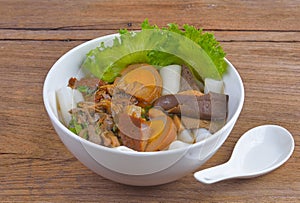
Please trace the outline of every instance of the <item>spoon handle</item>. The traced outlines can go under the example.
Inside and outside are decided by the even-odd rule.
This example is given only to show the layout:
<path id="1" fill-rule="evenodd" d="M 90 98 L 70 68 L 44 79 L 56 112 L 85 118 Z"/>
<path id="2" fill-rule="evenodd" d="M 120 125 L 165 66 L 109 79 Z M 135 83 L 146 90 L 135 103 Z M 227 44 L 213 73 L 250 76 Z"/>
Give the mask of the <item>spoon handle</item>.
<path id="1" fill-rule="evenodd" d="M 209 184 L 221 181 L 226 179 L 233 178 L 235 173 L 234 172 L 227 162 L 227 163 L 203 170 L 199 171 L 195 173 L 194 174 L 195 179 L 196 179 L 200 182 L 207 184 Z"/>

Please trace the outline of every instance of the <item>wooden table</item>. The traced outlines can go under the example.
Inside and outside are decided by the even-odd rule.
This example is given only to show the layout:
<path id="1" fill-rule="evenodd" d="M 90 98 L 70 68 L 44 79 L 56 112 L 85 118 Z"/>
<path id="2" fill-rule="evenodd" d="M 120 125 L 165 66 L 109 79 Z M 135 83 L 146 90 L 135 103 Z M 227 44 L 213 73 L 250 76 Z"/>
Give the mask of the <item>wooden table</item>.
<path id="1" fill-rule="evenodd" d="M 0 0 L 0 82 L 1 86 L 0 141 L 0 202 L 28 201 L 72 202 L 76 201 L 93 202 L 126 201 L 139 202 L 144 201 L 167 202 L 201 202 L 296 202 L 300 200 L 300 172 L 299 151 L 300 97 L 300 0 L 278 1 L 269 0 L 239 1 L 205 0 L 201 1 L 193 0 L 182 1 L 164 0 L 133 1 L 129 0 L 106 1 L 86 0 L 66 1 Z M 238 138 L 246 131 L 255 126 L 265 124 L 277 124 L 286 128 L 293 134 L 296 144 L 294 153 L 287 163 L 270 174 L 249 180 L 230 180 L 211 185 L 205 185 L 195 181 L 192 174 L 172 183 L 153 187 L 135 187 L 118 184 L 95 174 L 80 163 L 64 146 L 52 128 L 43 105 L 42 94 L 43 82 L 47 73 L 56 60 L 71 48 L 95 37 L 117 32 L 119 28 L 138 29 L 140 24 L 146 17 L 151 22 L 163 27 L 170 22 L 175 22 L 181 25 L 187 23 L 214 33 L 227 53 L 227 57 L 237 68 L 244 82 L 246 95 L 243 110 L 231 134 L 222 147 L 201 169 L 220 164 L 227 161 Z"/>

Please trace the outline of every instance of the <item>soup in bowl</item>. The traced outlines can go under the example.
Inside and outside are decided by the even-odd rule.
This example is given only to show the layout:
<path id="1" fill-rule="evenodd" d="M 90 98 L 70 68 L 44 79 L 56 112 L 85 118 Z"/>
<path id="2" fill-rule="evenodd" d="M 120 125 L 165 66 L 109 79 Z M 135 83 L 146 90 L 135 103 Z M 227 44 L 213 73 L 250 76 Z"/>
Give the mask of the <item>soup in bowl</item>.
<path id="1" fill-rule="evenodd" d="M 183 83 L 182 72 L 192 75 L 197 74 L 184 64 L 175 64 L 163 66 L 157 66 L 139 61 L 135 64 L 126 65 L 114 78 L 104 81 L 85 71 L 83 65 L 87 60 L 87 54 L 98 47 L 102 43 L 110 44 L 119 34 L 114 34 L 101 37 L 84 43 L 74 48 L 61 57 L 51 68 L 45 79 L 43 93 L 44 105 L 55 130 L 64 144 L 73 155 L 87 167 L 96 173 L 106 178 L 123 184 L 145 186 L 162 184 L 174 181 L 196 170 L 212 156 L 226 140 L 235 124 L 242 109 L 244 98 L 244 89 L 242 81 L 237 71 L 231 63 L 226 59 L 227 71 L 222 75 L 221 86 L 217 92 L 211 91 L 215 86 L 219 86 L 219 81 L 215 82 L 215 78 L 210 80 L 202 80 L 203 84 L 190 83 L 189 78 L 184 78 L 189 88 L 178 85 Z M 110 127 L 103 121 L 99 126 L 104 127 L 99 129 L 89 124 L 85 125 L 80 119 L 89 103 L 93 106 L 93 111 L 87 115 L 98 122 L 103 114 L 110 119 Z M 86 94 L 87 90 L 78 88 L 79 84 L 86 79 L 99 81 L 91 94 Z M 103 90 L 100 98 L 94 96 Z M 99 135 L 93 133 L 100 131 L 106 134 Z M 67 86 L 70 90 L 61 90 Z M 212 81 L 213 85 L 206 85 Z M 210 112 L 206 112 L 209 105 Z M 102 96 L 103 91 L 107 96 Z M 65 97 L 68 101 L 64 104 Z M 75 127 L 80 124 L 80 129 Z M 102 106 L 98 103 L 106 104 Z M 67 108 L 70 104 L 72 108 Z M 194 85 L 199 87 L 195 89 Z"/>

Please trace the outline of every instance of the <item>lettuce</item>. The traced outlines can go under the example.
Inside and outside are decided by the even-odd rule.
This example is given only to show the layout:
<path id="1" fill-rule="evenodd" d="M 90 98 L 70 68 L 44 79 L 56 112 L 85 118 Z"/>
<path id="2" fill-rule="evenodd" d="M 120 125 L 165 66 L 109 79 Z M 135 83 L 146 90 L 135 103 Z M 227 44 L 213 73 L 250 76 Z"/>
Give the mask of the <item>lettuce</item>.
<path id="1" fill-rule="evenodd" d="M 135 63 L 148 63 L 157 67 L 173 64 L 184 64 L 190 67 L 193 72 L 198 78 L 203 80 L 207 77 L 220 80 L 225 72 L 227 66 L 224 60 L 225 54 L 222 48 L 211 33 L 205 33 L 201 30 L 189 25 L 184 25 L 182 30 L 174 23 L 170 24 L 165 28 L 159 28 L 155 25 L 150 25 L 147 19 L 141 25 L 141 31 L 136 32 L 125 30 L 120 30 L 120 35 L 114 38 L 110 45 L 106 45 L 103 41 L 100 46 L 90 51 L 82 65 L 82 68 L 89 71 L 97 77 L 107 82 L 113 82 L 114 80 L 126 66 Z"/>

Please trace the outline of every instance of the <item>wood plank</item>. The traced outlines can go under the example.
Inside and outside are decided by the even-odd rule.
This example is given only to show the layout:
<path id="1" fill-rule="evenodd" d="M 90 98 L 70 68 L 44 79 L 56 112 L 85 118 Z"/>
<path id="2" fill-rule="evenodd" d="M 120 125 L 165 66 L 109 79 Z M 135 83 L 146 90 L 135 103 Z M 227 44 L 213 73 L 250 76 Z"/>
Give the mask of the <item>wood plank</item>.
<path id="1" fill-rule="evenodd" d="M 33 0 L 24 1 L 20 0 L 11 1 L 9 0 L 1 0 L 0 5 L 1 20 L 0 28 L 44 29 L 117 29 L 130 25 L 134 28 L 138 28 L 140 23 L 147 17 L 151 22 L 161 26 L 171 22 L 175 22 L 179 24 L 189 23 L 207 29 L 236 30 L 280 30 L 299 31 L 298 19 L 300 19 L 300 4 L 299 0 L 276 1 L 271 0 L 259 1 L 261 0 L 247 1 L 227 1 L 217 0 L 212 2 L 208 0 L 201 1 L 193 0 L 182 1 L 162 0 L 150 0 L 146 1 L 140 0 L 136 1 L 130 0 L 125 1 L 121 0 L 107 1 L 88 0 L 83 3 L 79 0 L 63 2 L 58 0 L 50 1 L 43 0 L 38 2 Z"/>
<path id="2" fill-rule="evenodd" d="M 300 0 L 275 1 L 271 0 L 258 1 L 187 0 L 183 1 L 159 0 L 126 0 L 103 1 L 93 0 L 54 1 L 40 0 L 0 0 L 0 107 L 0 202 L 79 202 L 143 202 L 147 201 L 160 202 L 290 202 L 300 202 L 300 180 L 299 167 L 300 149 L 299 145 L 300 105 L 300 28 L 299 24 L 300 14 Z M 173 183 L 152 187 L 132 187 L 115 183 L 95 174 L 84 166 L 68 151 L 54 131 L 43 106 L 42 93 L 43 82 L 47 73 L 56 60 L 67 51 L 83 42 L 96 37 L 117 32 L 119 28 L 139 29 L 141 22 L 148 17 L 150 22 L 163 26 L 171 22 L 181 24 L 188 23 L 214 33 L 227 53 L 227 57 L 236 67 L 244 81 L 246 96 L 243 110 L 230 136 L 215 155 L 199 169 L 210 167 L 227 161 L 238 138 L 246 131 L 255 126 L 265 124 L 277 124 L 286 128 L 295 136 L 295 151 L 287 163 L 270 174 L 250 180 L 230 180 L 211 185 L 204 185 L 196 182 L 191 174 Z"/>
<path id="3" fill-rule="evenodd" d="M 0 197 L 1 201 L 54 201 L 58 202 L 75 201 L 121 201 L 129 201 L 138 202 L 147 200 L 158 201 L 200 201 L 209 202 L 214 201 L 243 202 L 247 200 L 257 202 L 288 201 L 295 202 L 300 199 L 300 174 L 294 171 L 299 168 L 300 148 L 299 124 L 300 84 L 300 63 L 299 59 L 300 43 L 280 42 L 222 42 L 224 49 L 228 53 L 227 57 L 237 68 L 244 82 L 246 93 L 245 104 L 240 117 L 231 135 L 215 156 L 204 165 L 200 169 L 223 163 L 229 158 L 234 145 L 243 132 L 254 126 L 268 123 L 272 123 L 284 126 L 293 134 L 296 142 L 295 152 L 286 164 L 270 174 L 252 180 L 231 180 L 212 185 L 204 185 L 195 181 L 191 174 L 173 183 L 154 187 L 131 187 L 118 184 L 105 179 L 93 173 L 76 160 L 63 145 L 51 127 L 46 113 L 43 107 L 42 96 L 43 81 L 52 64 L 65 52 L 84 41 L 47 41 L 1 40 L 0 45 L 0 59 L 2 63 L 0 67 L 1 95 L 0 104 L 2 108 L 0 115 Z M 293 174 L 292 180 L 289 174 Z"/>
<path id="4" fill-rule="evenodd" d="M 46 40 L 53 41 L 57 40 L 66 41 L 70 41 L 74 40 L 79 41 L 85 41 L 96 38 L 102 36 L 110 34 L 118 33 L 118 30 L 72 30 L 30 30 L 24 29 L 20 30 L 12 29 L 0 29 L 0 40 L 35 40 L 39 41 Z M 213 33 L 219 41 L 224 42 L 238 42 L 242 41 L 263 42 L 300 42 L 300 32 L 288 32 L 266 31 L 259 31 L 261 32 L 253 31 L 230 31 L 208 30 L 204 30 L 205 32 L 209 32 Z"/>

